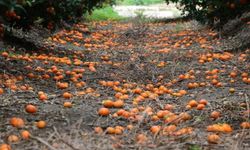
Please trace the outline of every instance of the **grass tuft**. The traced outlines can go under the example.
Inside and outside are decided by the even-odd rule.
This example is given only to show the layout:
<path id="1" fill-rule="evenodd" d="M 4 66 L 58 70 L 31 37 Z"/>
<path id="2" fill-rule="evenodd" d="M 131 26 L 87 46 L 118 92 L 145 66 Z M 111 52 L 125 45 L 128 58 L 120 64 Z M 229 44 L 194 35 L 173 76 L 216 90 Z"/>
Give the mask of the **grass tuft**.
<path id="1" fill-rule="evenodd" d="M 92 21 L 100 21 L 109 20 L 116 21 L 124 19 L 124 17 L 118 15 L 118 13 L 114 11 L 112 7 L 110 6 L 106 6 L 108 7 L 104 7 L 99 9 L 94 10 L 91 15 L 89 13 L 86 17 L 87 20 Z"/>

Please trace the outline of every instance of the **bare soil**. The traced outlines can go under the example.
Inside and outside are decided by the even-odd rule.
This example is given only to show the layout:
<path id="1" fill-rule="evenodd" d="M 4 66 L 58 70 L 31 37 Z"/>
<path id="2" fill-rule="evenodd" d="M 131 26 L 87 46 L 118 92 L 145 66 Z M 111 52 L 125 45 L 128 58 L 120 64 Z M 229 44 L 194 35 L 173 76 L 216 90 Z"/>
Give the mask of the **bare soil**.
<path id="1" fill-rule="evenodd" d="M 13 133 L 19 136 L 19 131 L 25 129 L 29 130 L 33 137 L 28 140 L 21 139 L 18 143 L 9 143 L 13 150 L 56 150 L 119 149 L 188 149 L 192 150 L 201 149 L 250 149 L 250 129 L 243 130 L 240 126 L 241 122 L 249 120 L 249 109 L 250 85 L 242 81 L 240 74 L 244 72 L 250 73 L 249 49 L 245 49 L 232 55 L 232 59 L 224 61 L 217 59 L 202 64 L 198 62 L 201 55 L 215 52 L 223 55 L 223 51 L 218 52 L 218 48 L 221 44 L 218 34 L 204 27 L 200 27 L 192 22 L 156 23 L 149 23 L 131 22 L 127 23 L 115 22 L 93 22 L 88 24 L 82 23 L 75 26 L 72 31 L 59 32 L 51 38 L 48 38 L 47 42 L 62 47 L 77 47 L 81 50 L 63 50 L 61 54 L 49 49 L 50 56 L 63 58 L 68 57 L 73 63 L 76 58 L 84 62 L 95 62 L 96 72 L 89 71 L 88 65 L 68 65 L 50 60 L 33 59 L 32 61 L 23 60 L 11 57 L 7 58 L 0 56 L 0 73 L 9 75 L 9 77 L 22 75 L 25 79 L 16 82 L 16 86 L 28 85 L 34 89 L 24 91 L 19 89 L 12 91 L 3 84 L 8 78 L 0 78 L 0 87 L 4 88 L 5 93 L 0 96 L 0 143 L 8 143 L 7 137 Z M 128 110 L 141 106 L 153 108 L 153 114 L 163 109 L 165 104 L 171 104 L 175 107 L 173 112 L 177 114 L 187 111 L 193 118 L 177 125 L 178 129 L 186 127 L 192 127 L 192 133 L 178 136 L 169 136 L 160 134 L 154 135 L 149 130 L 152 125 L 168 126 L 163 120 L 151 121 L 151 115 L 147 115 L 144 111 L 139 112 L 142 120 L 136 120 L 111 116 L 119 109 L 111 108 L 111 115 L 107 117 L 100 117 L 97 112 L 102 105 L 102 101 L 106 99 L 115 100 L 113 88 L 102 86 L 98 82 L 103 81 L 119 81 L 122 88 L 126 82 L 146 90 L 145 85 L 152 84 L 156 87 L 163 85 L 174 91 L 184 90 L 188 92 L 185 96 L 178 97 L 168 94 L 159 95 L 156 99 L 146 99 L 137 105 L 132 104 L 137 95 L 132 92 L 132 88 L 127 88 L 129 97 L 126 101 L 123 109 Z M 217 123 L 227 123 L 232 126 L 233 132 L 228 134 L 218 133 L 221 138 L 218 144 L 208 144 L 206 126 Z M 62 90 L 57 88 L 53 72 L 50 79 L 44 79 L 38 78 L 46 72 L 34 71 L 38 66 L 47 70 L 54 65 L 63 70 L 64 78 L 59 82 L 69 82 L 69 88 Z M 84 76 L 77 80 L 86 82 L 85 87 L 77 88 L 65 72 L 77 68 L 85 68 Z M 104 130 L 108 127 L 113 127 L 119 125 L 125 128 L 122 135 L 96 134 L 93 127 L 100 127 Z M 186 109 L 187 102 L 192 99 L 206 99 L 208 103 L 204 110 Z M 8 52 L 12 56 L 36 56 L 49 53 L 41 50 L 33 52 L 13 48 Z M 222 83 L 222 87 L 213 86 L 206 78 L 205 72 L 214 69 L 219 69 L 218 80 Z M 10 117 L 19 117 L 24 119 L 27 125 L 22 129 L 16 129 L 9 124 Z M 181 80 L 177 76 L 186 73 L 194 69 L 195 79 Z M 37 106 L 38 112 L 34 114 L 27 114 L 24 109 L 27 104 L 33 104 Z M 146 134 L 148 140 L 142 144 L 137 143 L 135 136 L 140 133 Z M 46 129 L 37 129 L 33 122 L 44 120 L 48 123 Z M 190 89 L 186 86 L 189 82 L 206 83 L 206 86 Z M 48 100 L 42 103 L 38 98 L 38 91 L 44 91 L 48 96 Z M 210 113 L 215 110 L 221 111 L 221 117 L 216 120 L 209 118 Z M 66 91 L 73 93 L 74 97 L 69 100 L 62 97 L 62 93 Z M 234 83 L 229 81 L 233 79 L 229 75 L 233 69 L 238 73 Z M 74 104 L 72 108 L 63 108 L 64 101 L 70 101 Z M 77 92 L 84 91 L 89 88 L 93 88 L 94 92 L 78 95 Z M 66 40 L 67 37 L 72 39 L 65 44 L 60 44 L 57 39 Z M 75 33 L 69 34 L 74 31 L 80 32 L 84 39 L 77 38 Z M 37 78 L 28 78 L 27 74 L 33 72 Z M 241 54 L 246 54 L 244 61 L 238 61 Z M 131 131 L 126 128 L 130 123 L 135 127 Z M 170 49 L 165 53 L 157 53 L 162 49 Z M 236 93 L 230 93 L 228 88 L 234 88 Z M 31 66 L 32 70 L 24 69 L 27 65 Z M 108 60 L 101 59 L 104 56 L 109 56 Z M 160 66 L 163 61 L 165 65 Z"/>

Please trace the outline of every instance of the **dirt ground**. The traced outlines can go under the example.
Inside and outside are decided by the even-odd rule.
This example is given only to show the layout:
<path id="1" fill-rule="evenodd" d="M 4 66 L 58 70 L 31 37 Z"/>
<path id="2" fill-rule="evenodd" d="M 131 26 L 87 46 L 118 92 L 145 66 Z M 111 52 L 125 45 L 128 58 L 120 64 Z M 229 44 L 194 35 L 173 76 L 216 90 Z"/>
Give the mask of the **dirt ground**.
<path id="1" fill-rule="evenodd" d="M 0 143 L 9 143 L 13 150 L 62 150 L 115 149 L 188 149 L 192 150 L 207 149 L 250 149 L 250 130 L 241 128 L 241 122 L 249 122 L 250 78 L 250 68 L 249 49 L 233 53 L 218 52 L 218 47 L 221 43 L 217 33 L 197 25 L 194 21 L 166 23 L 142 23 L 135 21 L 133 22 L 103 22 L 81 23 L 74 26 L 71 31 L 64 30 L 47 39 L 47 43 L 52 43 L 57 46 L 64 47 L 76 47 L 81 50 L 63 50 L 59 54 L 57 50 L 45 51 L 41 50 L 35 51 L 13 48 L 8 48 L 8 56 L 2 53 L 6 50 L 1 50 L 0 63 L 0 87 L 5 91 L 0 97 Z M 103 107 L 103 100 L 114 100 L 121 99 L 124 103 L 123 108 L 110 108 L 110 113 L 107 117 L 98 115 L 98 109 Z M 223 130 L 208 132 L 207 126 L 215 124 L 221 125 L 224 123 L 229 124 L 233 130 L 228 132 Z M 193 99 L 197 101 L 204 99 L 208 102 L 204 109 L 190 108 L 187 103 Z M 9 120 L 13 117 L 21 117 L 25 122 L 25 126 L 18 128 L 12 126 Z M 207 141 L 207 136 L 214 133 L 220 137 L 217 144 L 212 144 Z M 106 128 L 120 126 L 122 133 L 109 134 Z M 37 106 L 37 112 L 33 114 L 27 113 L 25 107 L 29 104 Z M 22 139 L 20 134 L 21 130 L 28 130 L 32 136 L 28 140 Z M 45 128 L 37 129 L 35 122 L 43 119 L 47 124 Z M 39 100 L 38 91 L 46 93 L 48 99 L 44 101 Z M 172 125 L 177 126 L 176 130 L 166 134 L 165 127 Z M 211 111 L 218 111 L 221 115 L 216 120 L 210 117 Z M 11 142 L 7 139 L 11 135 L 19 136 L 19 141 Z M 160 126 L 161 130 L 156 133 L 152 133 L 151 126 Z M 72 108 L 64 108 L 64 102 L 72 102 Z M 65 89 L 59 88 L 58 83 L 64 83 L 69 83 Z M 160 117 L 159 112 L 168 111 L 169 116 Z M 68 98 L 63 97 L 64 92 L 72 93 L 72 97 Z M 95 127 L 101 127 L 103 133 L 95 132 Z M 188 119 L 182 117 L 183 113 L 188 114 Z M 139 134 L 143 135 L 144 139 L 138 139 Z M 142 92 L 136 92 L 136 88 L 141 88 Z M 122 109 L 123 113 L 119 115 L 117 114 Z"/>

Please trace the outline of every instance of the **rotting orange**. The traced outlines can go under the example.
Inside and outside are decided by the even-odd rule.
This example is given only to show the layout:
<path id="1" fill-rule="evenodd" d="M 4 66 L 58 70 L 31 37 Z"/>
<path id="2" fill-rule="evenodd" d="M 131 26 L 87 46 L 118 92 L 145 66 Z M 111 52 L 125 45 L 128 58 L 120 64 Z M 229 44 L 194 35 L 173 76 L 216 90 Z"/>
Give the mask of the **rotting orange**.
<path id="1" fill-rule="evenodd" d="M 146 135 L 142 134 L 138 134 L 136 137 L 136 139 L 137 143 L 142 144 L 146 142 L 147 140 L 147 139 Z"/>
<path id="2" fill-rule="evenodd" d="M 213 111 L 210 115 L 211 118 L 216 119 L 220 117 L 220 112 L 216 111 Z"/>
<path id="3" fill-rule="evenodd" d="M 19 141 L 19 137 L 16 135 L 12 135 L 8 136 L 8 142 L 13 143 L 18 142 Z M 1 150 L 1 149 L 0 148 L 0 150 Z"/>
<path id="4" fill-rule="evenodd" d="M 95 127 L 94 129 L 95 133 L 99 134 L 103 133 L 103 129 L 100 127 Z"/>
<path id="5" fill-rule="evenodd" d="M 185 121 L 188 120 L 192 119 L 192 117 L 189 113 L 185 112 L 184 112 L 179 115 L 181 119 Z"/>
<path id="6" fill-rule="evenodd" d="M 216 134 L 210 134 L 209 136 L 208 134 L 207 140 L 208 142 L 214 144 L 218 144 L 220 140 L 220 137 Z"/>
<path id="7" fill-rule="evenodd" d="M 234 93 L 235 91 L 235 89 L 234 88 L 230 88 L 229 91 L 230 93 Z"/>

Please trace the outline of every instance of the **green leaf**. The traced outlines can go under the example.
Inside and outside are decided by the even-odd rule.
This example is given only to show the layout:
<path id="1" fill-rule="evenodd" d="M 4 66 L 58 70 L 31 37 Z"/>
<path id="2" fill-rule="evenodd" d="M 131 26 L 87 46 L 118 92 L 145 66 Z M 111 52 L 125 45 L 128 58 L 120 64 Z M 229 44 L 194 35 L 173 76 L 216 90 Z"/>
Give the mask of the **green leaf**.
<path id="1" fill-rule="evenodd" d="M 0 5 L 4 6 L 8 8 L 9 8 L 11 4 L 7 2 L 2 0 L 1 2 L 0 0 Z"/>
<path id="2" fill-rule="evenodd" d="M 27 12 L 24 7 L 18 4 L 17 5 L 16 4 L 14 8 L 17 10 L 19 10 L 26 14 L 27 14 Z"/>

